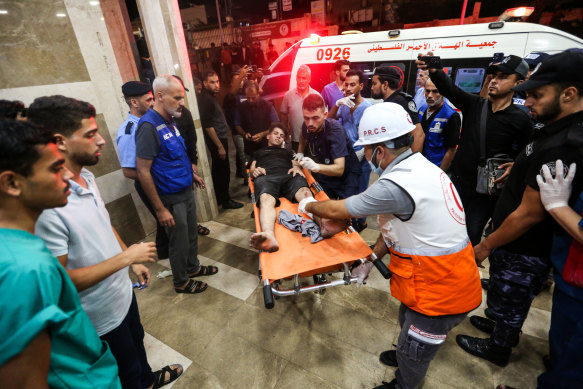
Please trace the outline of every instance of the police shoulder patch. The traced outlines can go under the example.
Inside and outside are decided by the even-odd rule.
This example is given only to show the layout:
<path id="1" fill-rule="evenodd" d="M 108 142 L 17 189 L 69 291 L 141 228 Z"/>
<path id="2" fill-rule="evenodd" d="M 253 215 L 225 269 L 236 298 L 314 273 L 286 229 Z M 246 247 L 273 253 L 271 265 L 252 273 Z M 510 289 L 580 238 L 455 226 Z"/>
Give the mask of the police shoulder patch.
<path id="1" fill-rule="evenodd" d="M 409 110 L 416 112 L 417 110 L 415 102 L 411 100 L 410 102 L 409 100 L 408 106 Z"/>

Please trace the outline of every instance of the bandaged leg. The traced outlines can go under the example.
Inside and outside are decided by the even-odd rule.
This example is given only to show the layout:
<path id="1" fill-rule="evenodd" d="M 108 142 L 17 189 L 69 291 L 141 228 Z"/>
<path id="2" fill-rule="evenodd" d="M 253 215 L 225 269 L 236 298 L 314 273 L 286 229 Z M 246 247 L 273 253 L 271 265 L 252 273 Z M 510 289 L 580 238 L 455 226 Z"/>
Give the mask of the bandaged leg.
<path id="1" fill-rule="evenodd" d="M 262 232 L 252 234 L 249 244 L 253 248 L 269 252 L 273 252 L 278 250 L 279 246 L 274 234 L 274 229 L 276 217 L 276 213 L 275 209 L 276 199 L 272 196 L 264 192 L 260 197 L 260 221 Z"/>
<path id="2" fill-rule="evenodd" d="M 340 220 L 321 218 L 314 215 L 308 214 L 318 225 L 320 227 L 321 233 L 324 238 L 329 238 L 338 233 L 347 229 L 351 221 L 344 220 Z M 298 190 L 295 195 L 296 200 L 299 202 L 305 198 L 312 197 L 312 193 L 309 188 L 303 187 Z"/>

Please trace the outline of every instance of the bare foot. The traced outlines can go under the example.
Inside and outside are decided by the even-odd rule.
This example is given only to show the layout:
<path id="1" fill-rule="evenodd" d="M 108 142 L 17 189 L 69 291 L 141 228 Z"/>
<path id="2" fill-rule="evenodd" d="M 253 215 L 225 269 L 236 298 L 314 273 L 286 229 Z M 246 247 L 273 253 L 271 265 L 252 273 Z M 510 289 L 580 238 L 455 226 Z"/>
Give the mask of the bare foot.
<path id="1" fill-rule="evenodd" d="M 347 229 L 350 223 L 348 220 L 341 220 L 329 219 L 321 218 L 318 223 L 320 227 L 323 238 L 329 238 L 338 233 Z"/>
<path id="2" fill-rule="evenodd" d="M 262 232 L 260 233 L 254 233 L 250 238 L 249 245 L 256 249 L 265 251 L 270 252 L 274 252 L 279 249 L 279 245 L 272 232 Z"/>

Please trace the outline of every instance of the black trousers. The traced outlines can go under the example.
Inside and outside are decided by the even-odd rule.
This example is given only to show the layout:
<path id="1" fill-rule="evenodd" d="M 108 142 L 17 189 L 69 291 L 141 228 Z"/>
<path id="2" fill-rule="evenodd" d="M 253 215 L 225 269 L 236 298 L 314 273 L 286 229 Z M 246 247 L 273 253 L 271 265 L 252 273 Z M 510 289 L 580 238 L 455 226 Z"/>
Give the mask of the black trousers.
<path id="1" fill-rule="evenodd" d="M 149 387 L 153 384 L 155 377 L 147 360 L 145 348 L 143 343 L 144 331 L 140 321 L 139 313 L 135 295 L 132 292 L 132 301 L 127 315 L 118 327 L 108 333 L 101 336 L 100 338 L 107 342 L 117 362 L 119 371 L 119 378 L 124 389 L 141 389 Z"/>
<path id="2" fill-rule="evenodd" d="M 211 174 L 215 191 L 217 202 L 220 206 L 231 199 L 229 192 L 230 178 L 229 149 L 228 151 L 228 140 L 219 138 L 226 152 L 226 156 L 224 160 L 219 157 L 218 148 L 205 132 L 205 140 L 210 152 L 212 163 Z"/>
<path id="3" fill-rule="evenodd" d="M 134 184 L 136 190 L 139 196 L 144 204 L 148 209 L 152 215 L 156 220 L 157 227 L 156 238 L 156 246 L 158 254 L 158 259 L 163 259 L 168 258 L 169 254 L 169 243 L 167 235 L 163 227 L 159 224 L 156 213 L 141 185 L 137 179 Z"/>

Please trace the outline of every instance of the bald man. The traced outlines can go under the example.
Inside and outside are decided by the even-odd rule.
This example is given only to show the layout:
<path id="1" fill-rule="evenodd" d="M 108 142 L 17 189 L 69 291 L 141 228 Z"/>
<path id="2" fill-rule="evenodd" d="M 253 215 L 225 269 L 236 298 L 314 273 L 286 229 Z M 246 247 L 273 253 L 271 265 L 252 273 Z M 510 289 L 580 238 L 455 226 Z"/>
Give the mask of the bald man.
<path id="1" fill-rule="evenodd" d="M 205 282 L 192 280 L 191 278 L 216 274 L 218 270 L 215 266 L 201 266 L 197 256 L 198 245 L 197 232 L 196 207 L 193 190 L 193 179 L 198 179 L 193 172 L 184 141 L 173 120 L 181 116 L 184 105 L 184 88 L 177 79 L 169 75 L 164 75 L 154 79 L 153 88 L 155 99 L 153 107 L 139 121 L 136 136 L 136 162 L 138 178 L 156 213 L 157 219 L 168 235 L 169 243 L 169 259 L 173 275 L 175 292 L 193 294 L 203 292 L 208 286 Z"/>

